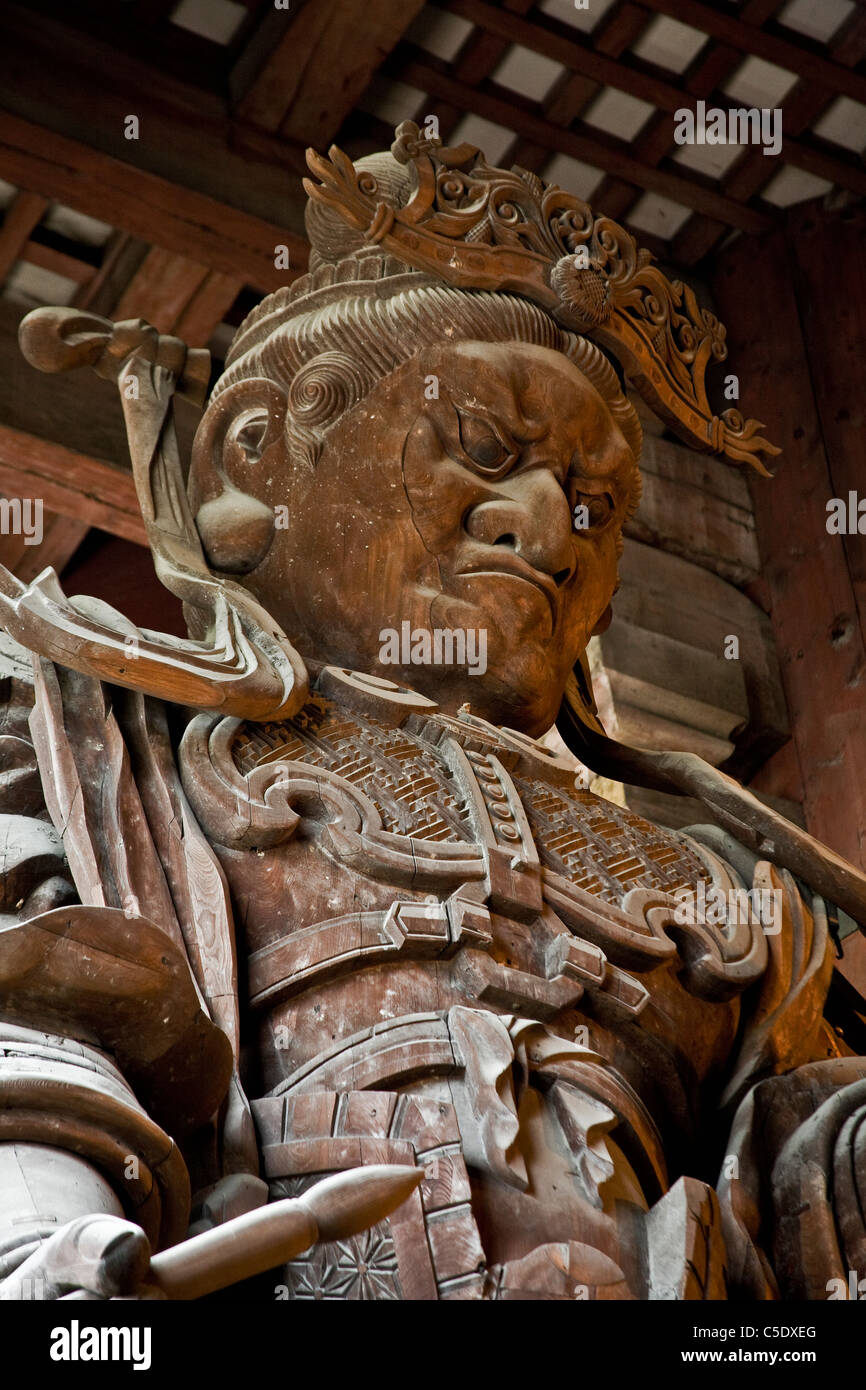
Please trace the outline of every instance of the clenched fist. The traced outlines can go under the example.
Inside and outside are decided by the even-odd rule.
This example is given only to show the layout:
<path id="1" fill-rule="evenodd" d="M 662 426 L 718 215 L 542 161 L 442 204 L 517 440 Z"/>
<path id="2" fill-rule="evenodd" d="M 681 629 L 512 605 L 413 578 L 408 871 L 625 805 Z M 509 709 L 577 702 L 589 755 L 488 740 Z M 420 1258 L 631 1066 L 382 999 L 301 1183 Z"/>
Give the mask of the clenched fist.
<path id="1" fill-rule="evenodd" d="M 74 1219 L 48 1238 L 15 1270 L 0 1283 L 0 1300 L 43 1300 L 74 1299 L 95 1300 L 164 1298 L 161 1290 L 147 1283 L 150 1260 L 150 1245 L 142 1229 L 130 1221 L 110 1215 L 101 1214 Z"/>

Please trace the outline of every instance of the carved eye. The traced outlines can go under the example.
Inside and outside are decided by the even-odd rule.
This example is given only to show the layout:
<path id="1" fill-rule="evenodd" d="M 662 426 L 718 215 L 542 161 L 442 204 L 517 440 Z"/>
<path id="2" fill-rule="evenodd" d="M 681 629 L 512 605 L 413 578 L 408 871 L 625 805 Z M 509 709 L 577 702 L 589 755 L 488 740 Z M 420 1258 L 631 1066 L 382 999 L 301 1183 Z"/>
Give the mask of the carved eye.
<path id="1" fill-rule="evenodd" d="M 469 458 L 481 469 L 487 472 L 498 472 L 515 457 L 514 449 L 509 449 L 492 427 L 484 421 L 474 416 L 457 411 L 459 423 L 461 445 Z"/>
<path id="2" fill-rule="evenodd" d="M 615 502 L 609 493 L 600 494 L 589 494 L 575 490 L 572 494 L 572 512 L 574 529 L 578 531 L 599 528 L 607 522 L 615 511 Z"/>

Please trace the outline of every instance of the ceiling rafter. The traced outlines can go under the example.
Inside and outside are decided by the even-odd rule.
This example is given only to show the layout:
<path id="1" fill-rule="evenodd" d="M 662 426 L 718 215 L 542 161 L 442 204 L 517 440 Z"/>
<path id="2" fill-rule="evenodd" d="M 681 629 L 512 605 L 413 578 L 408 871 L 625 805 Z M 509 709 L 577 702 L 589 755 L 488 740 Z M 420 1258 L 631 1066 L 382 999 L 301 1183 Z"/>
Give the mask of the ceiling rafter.
<path id="1" fill-rule="evenodd" d="M 839 63 L 826 58 L 791 38 L 782 38 L 757 25 L 746 23 L 740 18 L 712 7 L 701 0 L 641 0 L 641 4 L 651 11 L 679 20 L 734 48 L 744 55 L 753 55 L 787 70 L 836 94 L 843 94 L 866 105 L 866 77 Z"/>
<path id="2" fill-rule="evenodd" d="M 163 249 L 200 258 L 207 265 L 228 274 L 242 274 L 247 283 L 266 293 L 301 274 L 309 252 L 305 241 L 282 228 L 68 138 L 53 134 L 47 142 L 44 129 L 0 110 L 0 176 L 20 188 L 47 198 L 56 198 L 74 208 L 150 241 L 158 237 Z M 275 246 L 288 245 L 292 271 L 275 268 Z"/>
<path id="3" fill-rule="evenodd" d="M 235 112 L 242 119 L 303 144 L 326 147 L 363 94 L 380 65 L 424 5 L 424 0 L 365 0 L 363 22 L 359 22 L 357 0 L 316 0 L 315 4 L 305 4 L 293 17 L 281 10 L 283 34 L 251 82 L 236 101 Z M 272 18 L 268 32 L 278 32 Z"/>
<path id="4" fill-rule="evenodd" d="M 709 44 L 704 51 L 700 51 L 682 76 L 683 90 L 697 99 L 716 100 L 719 96 L 721 84 L 741 62 L 741 54 L 730 46 Z M 670 258 L 680 263 L 692 264 L 712 245 L 727 235 L 730 229 L 726 223 L 699 213 L 693 213 L 671 240 Z M 636 143 L 641 158 L 657 164 L 671 154 L 670 142 L 665 140 L 668 129 L 665 115 L 658 113 L 653 116 Z M 739 14 L 748 23 L 761 24 L 777 12 L 784 0 L 745 0 Z M 608 181 L 599 192 L 600 206 L 609 197 L 616 213 L 622 205 L 617 201 L 622 185 L 611 189 Z M 765 178 L 773 177 L 774 169 L 767 170 L 765 165 Z M 727 191 L 723 179 L 719 186 Z M 692 241 L 687 239 L 692 228 Z M 699 254 L 691 254 L 696 246 Z M 729 104 L 722 98 L 722 105 Z"/>
<path id="5" fill-rule="evenodd" d="M 647 13 L 629 0 L 621 0 L 613 9 L 604 15 L 593 37 L 594 46 L 598 53 L 614 59 L 635 41 L 646 25 Z M 554 123 L 566 127 L 579 118 L 601 87 L 601 82 L 587 74 L 568 70 L 564 81 L 559 82 L 542 104 L 545 116 Z M 542 146 L 518 139 L 507 156 L 506 162 L 515 162 L 537 171 L 546 160 L 548 154 Z"/>
<path id="6" fill-rule="evenodd" d="M 12 497 L 25 495 L 41 498 L 46 508 L 63 516 L 77 518 L 86 523 L 142 545 L 147 545 L 146 530 L 137 499 L 132 473 L 23 431 L 0 425 L 0 493 Z"/>
<path id="7" fill-rule="evenodd" d="M 30 237 L 31 232 L 41 219 L 48 206 L 48 199 L 31 192 L 24 191 L 17 193 L 0 227 L 0 284 L 4 280 L 20 256 Z"/>
<path id="8" fill-rule="evenodd" d="M 834 95 L 800 80 L 783 103 L 783 127 L 799 135 L 833 103 Z M 694 264 L 710 251 L 728 230 L 724 225 L 696 215 L 692 217 L 673 241 L 672 252 L 673 258 L 685 265 Z M 750 150 L 721 183 L 726 192 L 746 200 L 760 192 L 772 175 L 767 170 L 763 154 L 757 150 Z M 866 57 L 866 7 L 855 11 L 829 47 L 835 61 L 853 67 Z M 748 0 L 742 12 L 757 24 L 768 17 L 768 0 Z M 776 14 L 783 0 L 774 0 L 769 14 Z M 739 54 L 727 49 L 731 57 L 731 69 L 739 60 Z"/>
<path id="9" fill-rule="evenodd" d="M 483 0 L 447 0 L 448 10 L 479 25 L 485 30 L 560 64 L 575 74 L 636 97 L 669 114 L 688 109 L 695 112 L 697 99 L 682 86 L 610 57 L 576 40 L 564 38 L 545 25 L 499 9 Z M 786 162 L 858 193 L 866 194 L 866 171 L 859 162 L 844 159 L 785 138 L 784 150 Z M 737 109 L 742 103 L 718 94 L 715 103 L 723 109 Z M 668 146 L 673 144 L 673 130 L 671 125 Z"/>
<path id="10" fill-rule="evenodd" d="M 629 181 L 667 196 L 687 206 L 717 217 L 745 231 L 759 233 L 770 228 L 775 220 L 765 212 L 750 208 L 682 175 L 645 165 L 631 155 L 625 142 L 605 139 L 602 132 L 576 131 L 559 127 L 520 103 L 503 88 L 474 89 L 450 77 L 446 71 L 413 47 L 404 44 L 404 51 L 389 69 L 392 76 L 402 73 L 402 80 L 488 119 L 550 149 L 619 174 Z"/>

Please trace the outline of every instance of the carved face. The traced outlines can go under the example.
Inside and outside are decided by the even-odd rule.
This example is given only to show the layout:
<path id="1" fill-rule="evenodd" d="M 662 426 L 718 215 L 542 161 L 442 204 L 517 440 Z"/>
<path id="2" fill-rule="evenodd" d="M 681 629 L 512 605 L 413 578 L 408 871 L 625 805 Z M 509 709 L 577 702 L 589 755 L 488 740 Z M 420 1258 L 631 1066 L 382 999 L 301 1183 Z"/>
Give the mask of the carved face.
<path id="1" fill-rule="evenodd" d="M 385 378 L 329 431 L 315 467 L 290 465 L 282 430 L 271 425 L 254 453 L 235 448 L 237 466 L 224 465 L 231 484 L 275 509 L 277 525 L 264 558 L 242 581 L 273 614 L 306 657 L 376 674 L 411 686 L 453 710 L 468 700 L 475 714 L 538 735 L 554 722 L 568 675 L 606 609 L 616 584 L 617 542 L 636 476 L 632 454 L 597 390 L 564 355 L 535 345 L 464 342 L 429 347 Z M 210 552 L 206 516 L 199 512 L 199 525 Z"/>

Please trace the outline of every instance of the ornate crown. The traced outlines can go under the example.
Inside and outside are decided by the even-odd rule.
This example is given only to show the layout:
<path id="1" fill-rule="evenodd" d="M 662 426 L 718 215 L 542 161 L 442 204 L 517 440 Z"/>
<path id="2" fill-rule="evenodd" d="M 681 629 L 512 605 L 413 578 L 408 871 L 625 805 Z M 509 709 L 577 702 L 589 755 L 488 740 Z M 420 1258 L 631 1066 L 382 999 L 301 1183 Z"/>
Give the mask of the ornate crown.
<path id="1" fill-rule="evenodd" d="M 512 291 L 529 298 L 552 314 L 563 327 L 593 339 L 612 352 L 650 408 L 691 446 L 767 472 L 759 456 L 781 452 L 758 434 L 763 426 L 732 408 L 717 417 L 709 405 L 705 384 L 707 365 L 726 358 L 725 328 L 713 314 L 701 308 L 692 290 L 680 281 L 669 281 L 627 231 L 609 218 L 595 216 L 588 204 L 519 167 L 507 170 L 488 165 L 478 148 L 467 144 L 447 149 L 408 120 L 397 127 L 391 153 L 411 172 L 414 188 L 403 206 L 395 205 L 394 189 L 332 145 L 327 159 L 308 149 L 307 164 L 320 181 L 303 180 L 307 195 L 409 266 L 432 273 L 458 288 Z"/>

